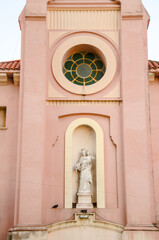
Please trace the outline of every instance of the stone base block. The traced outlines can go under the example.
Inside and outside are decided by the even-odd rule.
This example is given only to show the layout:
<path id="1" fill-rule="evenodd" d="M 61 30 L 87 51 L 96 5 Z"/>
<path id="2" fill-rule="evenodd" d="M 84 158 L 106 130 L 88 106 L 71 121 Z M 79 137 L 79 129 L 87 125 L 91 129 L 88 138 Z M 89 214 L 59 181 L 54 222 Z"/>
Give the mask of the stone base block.
<path id="1" fill-rule="evenodd" d="M 73 222 L 72 220 L 65 222 L 67 221 L 52 224 L 47 226 L 20 226 L 9 229 L 8 236 L 7 240 L 64 240 L 62 239 L 69 240 L 75 239 L 79 240 L 83 239 L 83 236 L 86 236 L 86 239 L 96 240 L 98 235 L 99 240 L 107 240 L 105 239 L 114 240 L 159 240 L 159 231 L 158 226 L 154 227 L 153 225 L 149 225 L 143 226 L 145 225 L 129 226 L 123 226 L 109 222 L 103 221 L 95 220 L 95 214 L 91 213 L 84 214 L 80 212 L 75 214 L 75 218 Z"/>
<path id="2" fill-rule="evenodd" d="M 129 239 L 134 240 L 158 240 L 159 238 L 159 233 L 158 228 L 156 228 L 153 226 L 135 226 L 137 227 L 131 226 L 133 227 L 125 227 L 122 238 L 124 240 L 131 240 Z"/>
<path id="3" fill-rule="evenodd" d="M 7 235 L 7 240 L 48 240 L 48 235 L 47 228 L 45 227 L 26 227 L 22 226 L 24 227 L 16 227 L 9 229 L 8 236 Z"/>
<path id="4" fill-rule="evenodd" d="M 78 205 L 77 203 L 76 208 L 82 208 L 84 209 L 93 208 L 92 199 L 92 194 L 90 193 L 85 193 L 79 192 L 78 194 L 77 192 L 78 198 Z"/>

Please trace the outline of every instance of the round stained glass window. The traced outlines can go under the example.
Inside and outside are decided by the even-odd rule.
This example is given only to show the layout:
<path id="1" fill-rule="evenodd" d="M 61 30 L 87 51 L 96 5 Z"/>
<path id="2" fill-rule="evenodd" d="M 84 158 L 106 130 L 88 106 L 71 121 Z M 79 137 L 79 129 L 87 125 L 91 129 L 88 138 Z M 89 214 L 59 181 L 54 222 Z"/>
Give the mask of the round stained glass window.
<path id="1" fill-rule="evenodd" d="M 80 51 L 82 52 L 77 52 L 68 57 L 64 63 L 63 72 L 66 78 L 73 83 L 79 85 L 85 85 L 83 86 L 91 85 L 95 83 L 100 80 L 103 76 L 105 72 L 105 66 L 101 58 L 93 53 L 84 51 Z"/>

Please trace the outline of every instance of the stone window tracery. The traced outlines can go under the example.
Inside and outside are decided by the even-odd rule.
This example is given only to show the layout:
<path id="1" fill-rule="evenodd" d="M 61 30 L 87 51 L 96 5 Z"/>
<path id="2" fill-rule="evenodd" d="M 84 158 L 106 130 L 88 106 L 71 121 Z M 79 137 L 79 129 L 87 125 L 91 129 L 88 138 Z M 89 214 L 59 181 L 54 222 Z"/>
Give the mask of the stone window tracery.
<path id="1" fill-rule="evenodd" d="M 76 52 L 69 56 L 64 63 L 63 72 L 66 78 L 73 83 L 79 85 L 86 86 L 91 85 L 95 83 L 101 79 L 103 77 L 106 70 L 105 66 L 101 58 L 97 55 L 91 52 L 81 51 L 80 52 Z"/>

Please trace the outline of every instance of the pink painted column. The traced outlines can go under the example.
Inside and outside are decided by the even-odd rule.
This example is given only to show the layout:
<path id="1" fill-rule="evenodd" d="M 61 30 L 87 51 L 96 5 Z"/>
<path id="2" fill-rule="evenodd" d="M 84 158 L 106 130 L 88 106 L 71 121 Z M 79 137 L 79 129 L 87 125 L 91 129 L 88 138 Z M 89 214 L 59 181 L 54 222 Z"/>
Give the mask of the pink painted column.
<path id="1" fill-rule="evenodd" d="M 147 22 L 144 18 L 144 14 L 140 0 L 129 0 L 129 4 L 126 0 L 122 0 L 122 7 L 121 43 L 122 83 L 123 109 L 123 131 L 125 174 L 126 202 L 127 220 L 127 225 L 152 224 L 154 218 L 153 199 L 152 170 L 150 154 L 149 132 L 148 109 L 148 90 L 147 85 L 148 83 L 146 74 L 147 70 L 146 62 L 147 60 L 146 56 L 147 48 L 147 38 L 145 30 Z"/>
<path id="2" fill-rule="evenodd" d="M 158 173 L 159 167 L 159 149 L 158 145 L 159 141 L 159 97 L 158 99 L 159 86 L 158 79 L 156 79 L 150 86 L 150 102 L 151 118 L 151 122 L 152 148 L 153 167 L 154 180 L 155 198 L 156 216 L 156 221 L 158 225 L 159 223 L 159 189 L 158 185 L 159 181 L 159 171 Z"/>
<path id="3" fill-rule="evenodd" d="M 18 149 L 17 174 L 16 194 L 15 213 L 15 225 L 27 225 L 42 224 L 43 196 L 43 172 L 44 160 L 45 138 L 45 110 L 46 76 L 46 20 L 44 14 L 44 10 L 40 13 L 41 6 L 39 6 L 41 1 L 34 1 L 27 1 L 34 4 L 35 8 L 31 8 L 28 4 L 21 17 L 22 35 L 22 59 L 21 86 L 20 105 L 19 124 Z"/>

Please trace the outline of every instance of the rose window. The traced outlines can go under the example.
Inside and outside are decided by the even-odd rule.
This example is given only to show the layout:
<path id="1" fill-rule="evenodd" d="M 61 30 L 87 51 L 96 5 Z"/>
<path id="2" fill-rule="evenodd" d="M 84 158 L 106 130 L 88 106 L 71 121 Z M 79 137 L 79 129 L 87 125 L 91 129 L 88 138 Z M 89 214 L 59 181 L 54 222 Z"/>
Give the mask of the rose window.
<path id="1" fill-rule="evenodd" d="M 66 78 L 70 81 L 75 84 L 80 85 L 86 86 L 91 85 L 97 82 L 102 78 L 104 74 L 106 69 L 104 64 L 101 58 L 97 55 L 93 53 L 84 51 L 80 51 L 82 52 L 77 52 L 68 57 L 64 63 L 63 72 Z"/>

